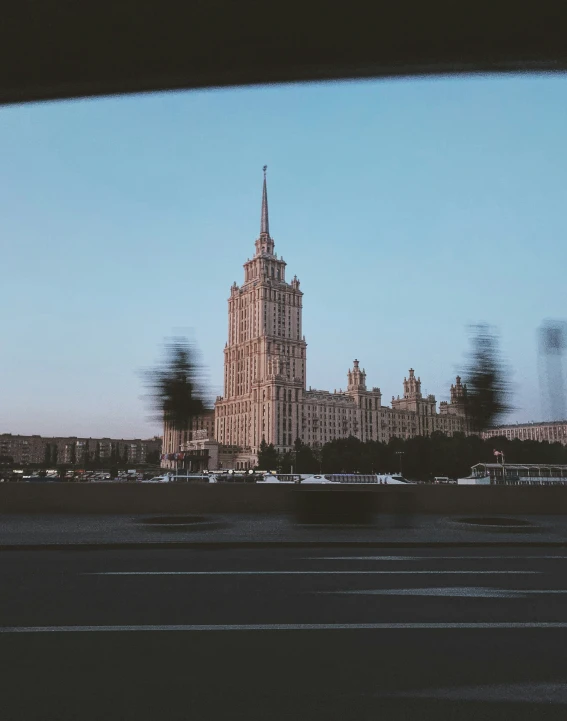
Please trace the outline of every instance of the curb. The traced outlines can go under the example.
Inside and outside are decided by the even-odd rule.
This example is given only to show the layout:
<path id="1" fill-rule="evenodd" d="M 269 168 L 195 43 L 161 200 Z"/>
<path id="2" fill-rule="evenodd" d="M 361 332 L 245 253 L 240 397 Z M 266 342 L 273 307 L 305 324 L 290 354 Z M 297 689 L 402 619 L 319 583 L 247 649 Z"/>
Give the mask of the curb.
<path id="1" fill-rule="evenodd" d="M 448 542 L 390 542 L 368 541 L 269 541 L 169 542 L 78 543 L 46 544 L 0 544 L 0 552 L 5 551 L 97 551 L 120 550 L 173 550 L 177 549 L 212 550 L 279 548 L 420 548 L 440 549 L 461 548 L 567 548 L 567 541 L 502 541 L 478 542 L 474 541 Z"/>

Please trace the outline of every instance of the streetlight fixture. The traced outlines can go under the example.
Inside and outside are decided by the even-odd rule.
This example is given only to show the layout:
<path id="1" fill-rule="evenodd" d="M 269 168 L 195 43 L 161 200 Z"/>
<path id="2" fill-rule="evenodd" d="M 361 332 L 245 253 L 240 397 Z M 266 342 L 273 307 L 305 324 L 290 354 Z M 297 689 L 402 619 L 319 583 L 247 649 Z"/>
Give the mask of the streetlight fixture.
<path id="1" fill-rule="evenodd" d="M 402 467 L 402 457 L 404 454 L 404 452 L 403 451 L 399 451 L 394 453 L 399 456 L 400 466 L 400 476 L 403 476 Z"/>

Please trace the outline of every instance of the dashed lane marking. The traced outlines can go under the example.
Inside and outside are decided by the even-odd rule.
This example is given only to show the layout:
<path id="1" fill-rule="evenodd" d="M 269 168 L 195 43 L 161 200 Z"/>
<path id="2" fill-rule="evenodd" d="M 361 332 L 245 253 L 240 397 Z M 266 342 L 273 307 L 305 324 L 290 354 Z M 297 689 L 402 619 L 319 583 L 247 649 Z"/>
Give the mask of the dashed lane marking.
<path id="1" fill-rule="evenodd" d="M 567 622 L 548 622 L 440 623 L 411 623 L 402 623 L 290 624 L 216 624 L 201 625 L 197 624 L 175 625 L 117 625 L 33 626 L 0 627 L 0 633 L 8 634 L 27 633 L 136 632 L 202 632 L 225 631 L 332 631 L 373 630 L 507 630 L 548 629 L 552 630 L 567 629 Z"/>

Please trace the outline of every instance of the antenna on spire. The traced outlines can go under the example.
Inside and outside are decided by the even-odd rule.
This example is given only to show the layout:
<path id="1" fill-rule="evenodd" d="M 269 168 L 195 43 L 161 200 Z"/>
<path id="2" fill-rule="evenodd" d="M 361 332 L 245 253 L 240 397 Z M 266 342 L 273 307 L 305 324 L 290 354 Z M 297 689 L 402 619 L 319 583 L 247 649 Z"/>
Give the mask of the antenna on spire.
<path id="1" fill-rule="evenodd" d="M 261 219 L 261 228 L 260 233 L 269 236 L 269 229 L 268 206 L 267 194 L 266 175 L 267 165 L 264 165 L 263 168 L 264 175 L 263 186 L 262 200 Z"/>

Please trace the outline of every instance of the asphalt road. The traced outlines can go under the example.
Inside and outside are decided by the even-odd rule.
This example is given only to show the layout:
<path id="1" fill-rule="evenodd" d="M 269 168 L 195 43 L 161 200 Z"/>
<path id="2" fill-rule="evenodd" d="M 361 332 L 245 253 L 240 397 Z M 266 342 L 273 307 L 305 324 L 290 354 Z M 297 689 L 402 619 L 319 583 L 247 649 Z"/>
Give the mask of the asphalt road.
<path id="1" fill-rule="evenodd" d="M 137 719 L 345 719 L 543 719 L 567 718 L 567 553 L 558 549 L 505 548 L 444 550 L 305 549 L 100 551 L 24 551 L 0 553 L 0 715 L 3 721 L 18 719 Z"/>

